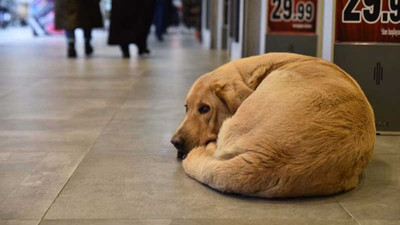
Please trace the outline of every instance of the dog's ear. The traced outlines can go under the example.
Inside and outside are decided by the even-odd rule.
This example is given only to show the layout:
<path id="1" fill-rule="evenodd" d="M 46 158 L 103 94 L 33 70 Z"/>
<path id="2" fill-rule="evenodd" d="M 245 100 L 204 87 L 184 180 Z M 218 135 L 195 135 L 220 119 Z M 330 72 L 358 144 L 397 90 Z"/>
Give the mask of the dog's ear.
<path id="1" fill-rule="evenodd" d="M 218 84 L 218 82 L 215 86 L 215 93 L 220 100 L 226 104 L 232 115 L 234 114 L 245 99 L 253 92 L 244 82 L 238 81 L 233 81 L 231 82 L 222 84 Z"/>
<path id="2" fill-rule="evenodd" d="M 271 68 L 270 66 L 266 65 L 261 65 L 263 66 L 259 66 L 249 75 L 251 76 L 247 79 L 247 83 L 250 88 L 254 90 L 258 87 L 258 86 L 265 78 L 269 72 Z"/>

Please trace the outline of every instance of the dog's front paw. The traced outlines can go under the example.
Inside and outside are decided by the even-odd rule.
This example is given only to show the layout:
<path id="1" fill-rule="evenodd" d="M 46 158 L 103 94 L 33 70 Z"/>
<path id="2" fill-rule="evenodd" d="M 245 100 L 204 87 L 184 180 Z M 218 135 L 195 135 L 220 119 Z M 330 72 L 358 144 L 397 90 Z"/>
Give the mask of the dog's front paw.
<path id="1" fill-rule="evenodd" d="M 189 176 L 193 178 L 198 179 L 200 178 L 201 171 L 205 161 L 210 155 L 209 150 L 207 150 L 206 146 L 201 146 L 203 147 L 199 147 L 195 148 L 189 152 L 187 156 L 182 162 L 183 167 L 185 171 Z"/>

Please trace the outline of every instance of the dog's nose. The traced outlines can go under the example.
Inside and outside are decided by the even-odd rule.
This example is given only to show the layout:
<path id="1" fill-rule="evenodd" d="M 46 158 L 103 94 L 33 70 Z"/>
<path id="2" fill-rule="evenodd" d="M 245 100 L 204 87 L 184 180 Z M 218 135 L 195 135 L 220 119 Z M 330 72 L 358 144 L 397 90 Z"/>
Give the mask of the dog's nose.
<path id="1" fill-rule="evenodd" d="M 175 147 L 176 149 L 181 150 L 183 146 L 183 140 L 181 138 L 177 137 L 173 137 L 171 140 L 171 142 Z"/>

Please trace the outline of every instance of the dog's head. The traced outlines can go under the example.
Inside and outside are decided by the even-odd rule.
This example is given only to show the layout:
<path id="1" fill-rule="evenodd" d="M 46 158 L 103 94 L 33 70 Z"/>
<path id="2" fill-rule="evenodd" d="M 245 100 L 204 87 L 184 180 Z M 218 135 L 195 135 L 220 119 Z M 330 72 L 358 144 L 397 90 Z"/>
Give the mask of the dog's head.
<path id="1" fill-rule="evenodd" d="M 186 111 L 186 116 L 178 129 L 171 139 L 171 143 L 178 149 L 178 157 L 182 158 L 193 148 L 206 145 L 211 142 L 215 142 L 222 124 L 225 119 L 230 117 L 234 114 L 241 104 L 252 92 L 252 91 L 242 80 L 237 70 L 233 70 L 228 64 L 200 77 L 193 85 L 187 96 L 185 105 Z"/>

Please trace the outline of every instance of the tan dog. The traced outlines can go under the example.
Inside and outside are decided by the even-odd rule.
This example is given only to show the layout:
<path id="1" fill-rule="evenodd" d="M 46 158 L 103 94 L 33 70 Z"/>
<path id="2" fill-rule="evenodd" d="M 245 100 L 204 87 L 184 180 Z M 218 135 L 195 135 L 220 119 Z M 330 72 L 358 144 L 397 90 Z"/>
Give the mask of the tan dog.
<path id="1" fill-rule="evenodd" d="M 186 101 L 187 113 L 185 119 L 171 141 L 181 153 L 190 153 L 183 162 L 184 171 L 191 177 L 220 191 L 237 193 L 268 198 L 322 195 L 328 195 L 353 189 L 358 185 L 360 173 L 371 160 L 375 142 L 375 128 L 373 111 L 368 101 L 357 83 L 345 72 L 335 65 L 321 59 L 294 54 L 282 53 L 272 53 L 233 61 L 199 78 L 191 88 Z"/>

